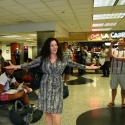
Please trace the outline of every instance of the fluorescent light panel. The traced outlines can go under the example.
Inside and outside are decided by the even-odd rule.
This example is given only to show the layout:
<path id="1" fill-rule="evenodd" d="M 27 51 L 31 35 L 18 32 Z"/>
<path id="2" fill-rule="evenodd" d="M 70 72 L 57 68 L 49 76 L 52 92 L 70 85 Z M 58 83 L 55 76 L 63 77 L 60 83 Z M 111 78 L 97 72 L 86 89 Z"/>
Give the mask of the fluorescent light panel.
<path id="1" fill-rule="evenodd" d="M 125 0 L 119 0 L 117 4 L 118 5 L 125 5 Z"/>
<path id="2" fill-rule="evenodd" d="M 94 7 L 98 7 L 107 6 L 113 6 L 116 0 L 94 0 Z"/>
<path id="3" fill-rule="evenodd" d="M 125 13 L 114 13 L 110 14 L 101 14 L 93 15 L 93 20 L 98 20 L 105 19 L 109 19 L 122 18 L 125 16 Z"/>
<path id="4" fill-rule="evenodd" d="M 92 27 L 97 27 L 110 26 L 114 26 L 118 23 L 116 22 L 114 23 L 102 23 L 96 24 L 92 24 Z"/>
<path id="5" fill-rule="evenodd" d="M 15 35 L 11 35 L 9 36 L 3 36 L 1 37 L 8 38 L 18 38 L 22 36 Z"/>
<path id="6" fill-rule="evenodd" d="M 101 23 L 97 24 L 92 24 L 92 27 L 101 27 L 105 24 L 104 23 Z"/>
<path id="7" fill-rule="evenodd" d="M 36 36 L 36 34 L 28 34 L 31 36 Z"/>
<path id="8" fill-rule="evenodd" d="M 92 29 L 92 31 L 109 31 L 113 28 L 100 28 L 98 29 Z"/>
<path id="9" fill-rule="evenodd" d="M 117 22 L 115 23 L 105 23 L 104 26 L 114 26 L 118 23 Z"/>

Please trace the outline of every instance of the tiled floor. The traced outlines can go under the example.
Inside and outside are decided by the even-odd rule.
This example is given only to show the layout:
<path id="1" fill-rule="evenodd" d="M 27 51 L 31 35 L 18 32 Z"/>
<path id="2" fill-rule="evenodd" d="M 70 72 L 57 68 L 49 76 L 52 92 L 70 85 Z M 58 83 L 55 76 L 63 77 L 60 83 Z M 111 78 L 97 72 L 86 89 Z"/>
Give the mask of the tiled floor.
<path id="1" fill-rule="evenodd" d="M 79 115 L 87 111 L 94 109 L 103 108 L 107 107 L 107 105 L 111 100 L 111 92 L 109 84 L 110 81 L 110 77 L 101 77 L 102 74 L 86 74 L 81 77 L 88 78 L 94 80 L 92 83 L 76 85 L 67 85 L 69 86 L 69 90 L 70 94 L 68 98 L 64 99 L 64 105 L 63 112 L 61 115 L 62 121 L 62 125 L 76 125 L 76 120 Z M 118 87 L 118 90 L 115 103 L 118 108 L 119 106 L 120 108 L 121 104 L 120 87 Z M 9 119 L 10 118 L 0 117 L 0 125 L 12 125 Z M 37 122 L 32 125 L 46 125 L 45 117 L 44 114 L 40 121 Z M 77 79 L 77 76 L 70 76 L 69 80 L 73 80 Z M 37 104 L 37 101 L 31 101 L 31 103 L 33 103 Z M 84 125 L 84 123 L 82 124 Z"/>

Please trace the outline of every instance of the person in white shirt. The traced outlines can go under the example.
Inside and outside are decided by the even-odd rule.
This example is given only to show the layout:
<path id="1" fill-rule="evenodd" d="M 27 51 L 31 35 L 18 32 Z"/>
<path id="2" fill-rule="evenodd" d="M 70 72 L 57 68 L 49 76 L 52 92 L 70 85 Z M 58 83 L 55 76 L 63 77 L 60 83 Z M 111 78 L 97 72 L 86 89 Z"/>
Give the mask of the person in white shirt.
<path id="1" fill-rule="evenodd" d="M 102 48 L 100 52 L 101 57 L 106 59 L 105 60 L 103 67 L 102 65 L 103 76 L 101 77 L 109 77 L 109 72 L 110 74 L 109 70 L 110 62 L 110 58 L 108 56 L 108 51 L 109 51 L 106 47 L 104 43 L 102 46 Z"/>
<path id="2" fill-rule="evenodd" d="M 9 68 L 11 69 L 6 69 L 4 73 L 2 75 L 1 73 L 0 80 L 0 101 L 5 101 L 16 100 L 22 98 L 24 103 L 25 104 L 29 104 L 29 99 L 27 93 L 31 92 L 31 89 L 29 87 L 22 84 L 18 83 L 13 75 L 14 71 L 14 68 Z M 19 88 L 17 89 L 15 89 L 11 90 L 10 87 L 11 84 L 13 84 Z"/>
<path id="3" fill-rule="evenodd" d="M 67 56 L 70 58 L 68 59 L 72 59 L 72 52 L 69 48 L 68 50 L 68 44 L 69 43 L 65 42 L 63 44 L 63 55 L 64 57 Z M 68 85 L 66 84 L 71 70 L 72 69 L 68 66 L 66 66 L 63 73 L 64 75 L 64 85 Z"/>

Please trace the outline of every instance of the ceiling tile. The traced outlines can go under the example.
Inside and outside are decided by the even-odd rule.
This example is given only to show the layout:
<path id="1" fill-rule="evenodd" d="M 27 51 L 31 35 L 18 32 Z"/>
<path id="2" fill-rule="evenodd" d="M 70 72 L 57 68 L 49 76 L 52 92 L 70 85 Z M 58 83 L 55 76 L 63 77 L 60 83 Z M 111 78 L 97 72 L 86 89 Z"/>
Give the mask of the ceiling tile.
<path id="1" fill-rule="evenodd" d="M 41 2 L 41 0 L 14 0 L 17 2 L 21 4 L 25 4 L 36 3 Z"/>
<path id="2" fill-rule="evenodd" d="M 29 9 L 38 8 L 42 8 L 40 9 L 47 7 L 44 3 L 40 2 L 41 3 L 35 3 L 22 5 L 25 7 Z"/>
<path id="3" fill-rule="evenodd" d="M 44 2 L 47 6 L 52 7 L 58 6 L 57 7 L 61 6 L 65 6 L 69 5 L 67 1 L 68 0 L 60 0 L 56 1 Z"/>
<path id="4" fill-rule="evenodd" d="M 93 0 L 68 0 L 70 4 L 76 4 L 74 5 L 79 4 L 93 4 Z"/>
<path id="5" fill-rule="evenodd" d="M 74 5 L 71 5 L 71 6 L 73 10 L 82 9 L 88 9 L 92 8 L 93 4 L 78 4 Z"/>
<path id="6" fill-rule="evenodd" d="M 45 8 L 34 8 L 30 10 L 33 12 L 38 13 L 52 11 L 48 8 L 44 7 Z"/>
<path id="7" fill-rule="evenodd" d="M 5 7 L 9 6 L 7 7 L 11 6 L 16 5 L 14 6 L 19 5 L 15 2 L 13 1 L 15 0 L 1 0 L 3 1 L 0 0 L 0 7 Z"/>

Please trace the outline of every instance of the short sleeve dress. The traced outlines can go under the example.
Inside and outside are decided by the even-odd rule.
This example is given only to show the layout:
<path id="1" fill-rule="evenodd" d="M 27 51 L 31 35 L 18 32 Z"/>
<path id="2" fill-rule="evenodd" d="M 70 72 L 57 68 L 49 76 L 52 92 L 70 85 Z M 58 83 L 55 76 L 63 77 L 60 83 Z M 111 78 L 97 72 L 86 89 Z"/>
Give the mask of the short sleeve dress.
<path id="1" fill-rule="evenodd" d="M 42 65 L 41 67 L 44 74 L 43 75 L 41 79 L 40 88 L 39 87 L 38 104 L 38 108 L 42 110 L 44 112 L 55 114 L 59 114 L 62 113 L 63 107 L 63 83 L 61 73 L 62 75 L 63 71 L 67 65 L 71 67 L 76 67 L 80 69 L 85 69 L 85 66 L 81 64 L 74 62 L 67 57 L 65 56 L 63 59 L 63 61 L 61 61 L 58 59 L 53 63 L 52 64 L 48 57 L 46 59 L 42 61 Z M 29 64 L 25 64 L 21 65 L 21 68 L 32 68 L 40 65 L 41 61 L 41 57 L 38 57 L 30 63 Z"/>

